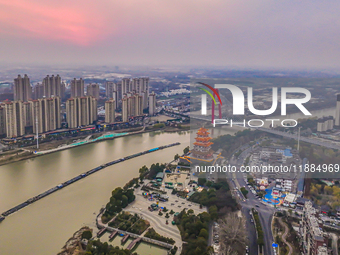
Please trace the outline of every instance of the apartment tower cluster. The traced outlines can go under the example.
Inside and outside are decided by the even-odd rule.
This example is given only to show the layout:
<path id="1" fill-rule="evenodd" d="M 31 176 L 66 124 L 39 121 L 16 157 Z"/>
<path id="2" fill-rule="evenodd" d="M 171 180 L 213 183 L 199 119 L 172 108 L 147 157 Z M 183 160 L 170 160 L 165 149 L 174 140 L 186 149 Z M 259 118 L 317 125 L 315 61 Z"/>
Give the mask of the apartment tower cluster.
<path id="1" fill-rule="evenodd" d="M 129 118 L 143 115 L 143 110 L 146 110 L 149 106 L 149 114 L 154 116 L 156 107 L 155 94 L 153 93 L 149 94 L 149 77 L 141 77 L 139 78 L 124 78 L 120 81 L 116 83 L 112 82 L 106 82 L 106 95 L 109 99 L 105 104 L 105 111 L 107 111 L 105 115 L 105 121 L 109 123 L 114 119 L 113 112 L 114 114 L 113 108 L 115 109 L 122 108 L 122 121 L 125 122 L 129 121 Z"/>

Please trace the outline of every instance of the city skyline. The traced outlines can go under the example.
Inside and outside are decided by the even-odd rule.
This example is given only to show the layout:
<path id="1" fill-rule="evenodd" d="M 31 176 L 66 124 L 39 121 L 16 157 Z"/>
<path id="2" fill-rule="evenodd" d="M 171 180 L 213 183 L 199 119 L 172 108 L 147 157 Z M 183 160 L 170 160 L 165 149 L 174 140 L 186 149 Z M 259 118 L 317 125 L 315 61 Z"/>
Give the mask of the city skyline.
<path id="1" fill-rule="evenodd" d="M 243 3 L 235 0 L 207 2 L 202 0 L 193 2 L 187 1 L 157 1 L 153 0 L 142 2 L 132 0 L 121 2 L 100 1 L 95 4 L 87 0 L 67 2 L 61 1 L 47 1 L 34 0 L 27 3 L 21 0 L 9 1 L 0 0 L 0 29 L 2 64 L 9 63 L 25 65 L 32 64 L 91 65 L 130 65 L 139 66 L 172 65 L 224 66 L 266 68 L 340 68 L 339 62 L 340 52 L 337 46 L 338 36 L 337 30 L 340 20 L 337 15 L 340 9 L 340 2 L 303 1 L 299 2 L 293 1 L 277 2 L 267 1 Z"/>

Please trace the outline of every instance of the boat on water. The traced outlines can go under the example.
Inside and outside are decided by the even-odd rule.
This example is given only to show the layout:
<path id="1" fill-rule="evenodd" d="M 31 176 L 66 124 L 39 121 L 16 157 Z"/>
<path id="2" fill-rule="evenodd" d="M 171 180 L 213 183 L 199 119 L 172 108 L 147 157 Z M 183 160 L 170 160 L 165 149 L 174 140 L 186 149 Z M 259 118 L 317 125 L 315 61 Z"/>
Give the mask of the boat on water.
<path id="1" fill-rule="evenodd" d="M 0 216 L 0 222 L 2 222 L 5 218 L 6 217 Z"/>

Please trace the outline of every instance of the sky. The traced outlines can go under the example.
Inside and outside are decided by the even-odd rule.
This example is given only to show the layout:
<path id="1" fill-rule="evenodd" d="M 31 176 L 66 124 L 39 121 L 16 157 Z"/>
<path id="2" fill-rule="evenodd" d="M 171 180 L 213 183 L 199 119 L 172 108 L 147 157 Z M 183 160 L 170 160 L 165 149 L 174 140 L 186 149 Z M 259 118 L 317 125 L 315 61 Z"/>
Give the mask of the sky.
<path id="1" fill-rule="evenodd" d="M 29 64 L 90 65 L 124 65 L 157 66 L 163 65 L 228 66 L 244 68 L 279 68 L 340 69 L 340 1 L 334 0 L 162 0 L 0 0 L 0 63 Z"/>

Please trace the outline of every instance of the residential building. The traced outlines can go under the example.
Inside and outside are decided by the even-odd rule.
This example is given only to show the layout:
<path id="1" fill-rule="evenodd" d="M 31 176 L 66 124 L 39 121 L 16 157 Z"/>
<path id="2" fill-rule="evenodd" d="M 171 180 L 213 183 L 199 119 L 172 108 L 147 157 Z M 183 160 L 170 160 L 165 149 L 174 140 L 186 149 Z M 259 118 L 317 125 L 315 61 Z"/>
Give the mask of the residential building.
<path id="1" fill-rule="evenodd" d="M 337 94 L 336 110 L 335 119 L 335 126 L 339 127 L 340 125 L 340 94 Z"/>
<path id="2" fill-rule="evenodd" d="M 62 87 L 61 78 L 59 75 L 55 76 L 54 75 L 50 76 L 48 75 L 43 79 L 44 95 L 46 98 L 50 98 L 53 96 L 63 98 L 64 96 L 63 92 L 64 92 Z M 41 98 L 40 96 L 39 98 Z"/>
<path id="3" fill-rule="evenodd" d="M 6 132 L 7 137 L 10 138 L 21 136 L 25 134 L 25 121 L 26 119 L 22 101 L 11 101 L 9 102 L 5 102 L 4 106 L 5 110 L 5 114 Z"/>
<path id="4" fill-rule="evenodd" d="M 97 99 L 98 101 L 99 97 L 99 91 L 100 93 L 99 85 L 97 84 L 89 84 L 87 87 L 87 96 L 91 96 Z"/>
<path id="5" fill-rule="evenodd" d="M 98 100 L 93 97 L 89 96 L 85 97 L 79 97 L 71 98 L 66 101 L 66 113 L 68 125 L 69 128 L 75 128 L 79 126 L 85 126 L 89 125 L 94 123 L 93 122 L 97 120 L 97 101 Z"/>
<path id="6" fill-rule="evenodd" d="M 2 136 L 6 134 L 6 118 L 5 111 L 5 107 L 2 103 L 2 105 L 0 105 L 0 136 Z"/>
<path id="7" fill-rule="evenodd" d="M 156 112 L 156 96 L 154 92 L 152 92 L 149 96 L 149 115 L 151 116 L 155 114 Z"/>
<path id="8" fill-rule="evenodd" d="M 50 98 L 42 98 L 35 100 L 30 101 L 31 115 L 31 122 L 33 126 L 33 133 L 42 133 L 61 128 L 61 118 L 60 101 L 60 97 L 52 97 Z"/>
<path id="9" fill-rule="evenodd" d="M 33 99 L 37 99 L 45 97 L 44 96 L 44 85 L 40 83 L 38 83 L 38 84 L 34 86 Z"/>
<path id="10" fill-rule="evenodd" d="M 19 75 L 18 76 L 18 77 L 14 79 L 14 88 L 13 86 L 14 94 L 14 101 L 21 101 L 26 102 L 31 99 L 32 99 L 32 88 L 30 84 L 30 80 L 26 73 L 23 78 Z"/>
<path id="11" fill-rule="evenodd" d="M 105 102 L 105 122 L 108 123 L 114 123 L 115 121 L 115 104 L 116 106 L 115 100 L 111 99 Z"/>
<path id="12" fill-rule="evenodd" d="M 325 132 L 329 130 L 332 130 L 334 125 L 334 121 L 333 116 L 328 116 L 330 117 L 326 117 L 318 119 L 317 124 L 317 131 L 320 132 Z"/>
<path id="13" fill-rule="evenodd" d="M 84 81 L 81 77 L 78 81 L 75 77 L 74 80 L 71 81 L 71 97 L 84 97 Z"/>
<path id="14" fill-rule="evenodd" d="M 122 120 L 123 122 L 127 122 L 128 120 L 128 98 L 126 97 L 125 96 L 122 100 Z"/>
<path id="15" fill-rule="evenodd" d="M 311 201 L 306 201 L 304 205 L 302 219 L 300 223 L 300 233 L 302 237 L 303 250 L 303 254 L 308 255 L 319 255 L 319 247 L 327 246 L 327 242 L 328 242 L 327 238 L 324 234 L 323 229 L 322 231 L 323 226 L 322 222 L 319 218 L 319 216 Z"/>
<path id="16" fill-rule="evenodd" d="M 114 97 L 112 97 L 113 92 L 117 90 L 116 85 L 115 83 L 111 81 L 107 81 L 105 84 L 105 89 L 106 97 L 110 99 Z"/>

